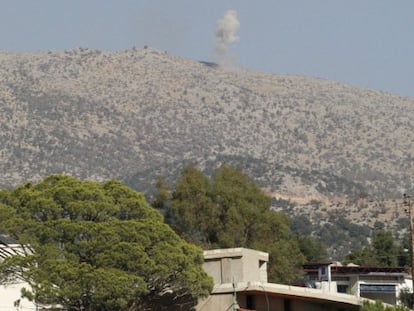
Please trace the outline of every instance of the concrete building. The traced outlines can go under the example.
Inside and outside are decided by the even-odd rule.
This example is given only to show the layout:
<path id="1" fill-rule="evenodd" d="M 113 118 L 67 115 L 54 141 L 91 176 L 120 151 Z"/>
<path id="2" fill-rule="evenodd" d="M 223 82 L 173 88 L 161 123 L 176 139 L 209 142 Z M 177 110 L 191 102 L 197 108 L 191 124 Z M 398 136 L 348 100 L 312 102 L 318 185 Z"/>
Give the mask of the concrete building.
<path id="1" fill-rule="evenodd" d="M 268 283 L 267 276 L 268 253 L 242 248 L 227 249 L 209 250 L 204 252 L 205 263 L 204 268 L 209 275 L 213 277 L 215 285 L 211 295 L 207 298 L 199 302 L 195 310 L 199 311 L 238 310 L 277 311 L 354 311 L 359 310 L 362 302 L 361 298 L 351 295 L 319 289 Z"/>
<path id="2" fill-rule="evenodd" d="M 338 262 L 330 262 L 326 263 L 310 263 L 303 266 L 308 280 L 314 281 L 321 287 L 330 287 L 333 292 L 345 293 L 359 297 L 382 301 L 389 304 L 396 305 L 399 303 L 398 299 L 401 289 L 407 288 L 412 292 L 412 280 L 405 267 L 386 267 L 347 265 L 343 265 Z"/>
<path id="3" fill-rule="evenodd" d="M 18 279 L 3 282 L 0 286 L 0 311 L 31 310 L 41 310 L 40 306 L 37 306 L 32 302 L 28 300 L 21 297 L 21 290 L 23 287 L 30 288 L 28 284 Z M 14 242 L 15 241 L 6 240 L 7 237 L 1 236 L 0 243 L 0 260 L 2 260 L 13 254 L 19 254 L 23 255 L 23 251 L 21 245 Z"/>
<path id="4" fill-rule="evenodd" d="M 305 267 L 309 275 L 312 275 L 319 280 L 321 285 L 319 289 L 268 283 L 267 266 L 269 255 L 263 252 L 244 248 L 233 248 L 204 251 L 204 269 L 214 280 L 215 285 L 211 294 L 208 298 L 199 301 L 196 307 L 197 311 L 245 310 L 268 311 L 358 311 L 364 297 L 376 299 L 380 296 L 374 291 L 383 290 L 395 294 L 399 286 L 403 286 L 406 275 L 401 270 L 388 271 L 387 281 L 384 277 L 384 271 L 372 271 L 362 276 L 361 271 L 354 267 L 348 269 L 346 273 L 340 273 L 343 269 L 331 263 Z M 46 306 L 37 306 L 25 299 L 21 298 L 20 292 L 21 288 L 28 285 L 22 282 L 17 281 L 0 285 L 0 310 L 46 310 Z M 0 260 L 12 254 L 21 252 L 21 245 L 8 244 L 0 244 Z M 358 289 L 358 295 L 351 295 L 341 292 L 349 292 L 349 289 Z M 395 302 L 391 294 L 390 299 L 382 299 L 389 303 Z M 353 274 L 356 270 L 359 274 L 358 278 Z"/>

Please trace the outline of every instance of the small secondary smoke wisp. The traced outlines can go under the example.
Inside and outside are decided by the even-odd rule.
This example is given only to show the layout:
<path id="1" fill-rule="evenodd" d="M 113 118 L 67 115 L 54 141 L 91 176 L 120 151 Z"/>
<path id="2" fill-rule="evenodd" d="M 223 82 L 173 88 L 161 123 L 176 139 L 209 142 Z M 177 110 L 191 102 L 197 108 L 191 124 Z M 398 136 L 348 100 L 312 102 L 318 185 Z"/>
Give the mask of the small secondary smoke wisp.
<path id="1" fill-rule="evenodd" d="M 228 10 L 223 17 L 219 19 L 216 23 L 215 40 L 216 38 L 215 49 L 215 53 L 217 58 L 222 60 L 226 58 L 230 45 L 235 43 L 239 41 L 239 37 L 237 36 L 237 32 L 240 27 L 240 23 L 238 19 L 237 12 L 234 10 Z"/>

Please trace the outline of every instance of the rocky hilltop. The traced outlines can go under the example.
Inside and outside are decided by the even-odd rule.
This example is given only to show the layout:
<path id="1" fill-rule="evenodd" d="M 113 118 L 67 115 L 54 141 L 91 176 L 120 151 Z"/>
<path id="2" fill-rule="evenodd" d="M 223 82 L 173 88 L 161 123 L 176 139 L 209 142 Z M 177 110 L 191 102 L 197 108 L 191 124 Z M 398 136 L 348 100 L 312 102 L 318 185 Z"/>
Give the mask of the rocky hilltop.
<path id="1" fill-rule="evenodd" d="M 323 79 L 262 73 L 239 68 L 230 70 L 211 63 L 180 58 L 149 48 L 115 52 L 81 49 L 58 52 L 28 53 L 0 53 L 0 187 L 10 187 L 29 180 L 36 180 L 53 173 L 69 173 L 79 177 L 99 180 L 117 178 L 125 181 L 138 190 L 148 191 L 157 176 L 174 177 L 186 163 L 192 163 L 208 172 L 223 162 L 239 166 L 280 202 L 296 200 L 292 211 L 309 202 L 338 205 L 368 197 L 366 204 L 401 197 L 402 192 L 413 192 L 414 118 L 414 98 L 405 98 Z"/>

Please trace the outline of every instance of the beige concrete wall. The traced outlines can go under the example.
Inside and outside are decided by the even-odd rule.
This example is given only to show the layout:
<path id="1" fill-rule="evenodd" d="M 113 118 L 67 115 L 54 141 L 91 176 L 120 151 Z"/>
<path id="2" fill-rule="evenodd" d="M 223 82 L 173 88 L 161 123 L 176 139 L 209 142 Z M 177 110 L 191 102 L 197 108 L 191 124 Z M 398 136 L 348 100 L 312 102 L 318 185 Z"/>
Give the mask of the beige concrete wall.
<path id="1" fill-rule="evenodd" d="M 350 294 L 352 294 L 358 297 L 359 297 L 359 283 L 358 285 L 359 277 L 356 275 L 352 276 L 351 275 L 349 281 L 350 287 Z"/>
<path id="2" fill-rule="evenodd" d="M 213 277 L 215 285 L 216 284 L 236 283 L 247 282 L 258 282 L 267 283 L 267 268 L 268 254 L 263 252 L 242 248 L 235 248 L 231 249 L 215 250 L 204 251 L 205 261 L 203 267 L 208 274 Z"/>
<path id="3" fill-rule="evenodd" d="M 198 311 L 211 311 L 232 310 L 233 304 L 233 280 L 237 287 L 237 300 L 240 307 L 245 308 L 252 307 L 258 311 L 355 311 L 359 309 L 359 303 L 354 296 L 342 294 L 333 294 L 332 292 L 284 285 L 267 283 L 267 269 L 268 253 L 243 248 L 211 250 L 204 252 L 205 261 L 204 266 L 205 271 L 214 278 L 215 286 L 211 295 L 206 299 L 199 302 L 196 309 Z M 249 306 L 247 302 L 249 296 L 253 298 L 248 301 L 254 301 L 254 306 Z M 331 282 L 331 287 L 336 287 L 335 282 Z M 287 300 L 290 308 L 286 308 L 287 304 Z"/>
<path id="4" fill-rule="evenodd" d="M 306 300 L 302 300 L 299 298 L 290 298 L 290 311 L 355 311 L 359 310 L 359 306 L 346 306 L 327 302 L 323 303 Z M 215 294 L 200 302 L 196 308 L 197 311 L 218 311 L 225 310 L 232 311 L 233 301 L 233 296 L 230 292 L 226 294 Z M 277 297 L 268 295 L 256 294 L 254 297 L 254 310 L 259 311 L 285 311 L 285 299 L 281 297 Z M 247 294 L 243 293 L 239 293 L 237 296 L 237 301 L 240 308 L 247 308 Z"/>
<path id="5" fill-rule="evenodd" d="M 227 310 L 232 311 L 233 302 L 233 298 L 232 294 L 216 294 L 210 296 L 203 300 L 199 301 L 199 302 L 196 307 L 196 311 L 216 311 Z"/>
<path id="6" fill-rule="evenodd" d="M 258 282 L 267 283 L 267 260 L 268 259 L 264 260 L 264 253 L 253 250 L 248 249 L 244 249 L 243 254 L 242 260 L 243 270 L 243 280 L 240 282 Z M 266 271 L 266 274 L 263 272 Z"/>
<path id="7" fill-rule="evenodd" d="M 221 284 L 221 261 L 219 260 L 206 260 L 203 265 L 204 271 L 206 271 L 210 277 L 211 276 L 213 278 L 214 284 Z"/>
<path id="8" fill-rule="evenodd" d="M 26 299 L 21 299 L 21 289 L 24 287 L 28 288 L 29 286 L 24 283 L 15 283 L 17 284 L 1 285 L 0 288 L 0 310 L 2 311 L 31 310 L 35 310 L 36 308 L 34 304 Z M 14 307 L 14 303 L 20 299 L 19 308 Z"/>

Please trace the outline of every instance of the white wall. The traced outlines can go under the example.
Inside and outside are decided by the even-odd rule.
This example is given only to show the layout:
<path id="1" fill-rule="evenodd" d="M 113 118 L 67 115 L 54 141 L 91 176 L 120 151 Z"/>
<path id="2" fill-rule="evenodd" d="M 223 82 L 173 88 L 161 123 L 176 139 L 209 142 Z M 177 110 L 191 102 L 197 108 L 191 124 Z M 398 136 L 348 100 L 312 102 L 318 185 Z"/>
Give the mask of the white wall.
<path id="1" fill-rule="evenodd" d="M 0 311 L 5 311 L 28 310 L 37 310 L 34 304 L 26 299 L 21 299 L 21 291 L 20 293 L 22 287 L 28 287 L 23 283 L 19 283 L 15 284 L 5 285 L 0 285 Z M 14 303 L 20 299 L 20 308 L 15 308 Z"/>

